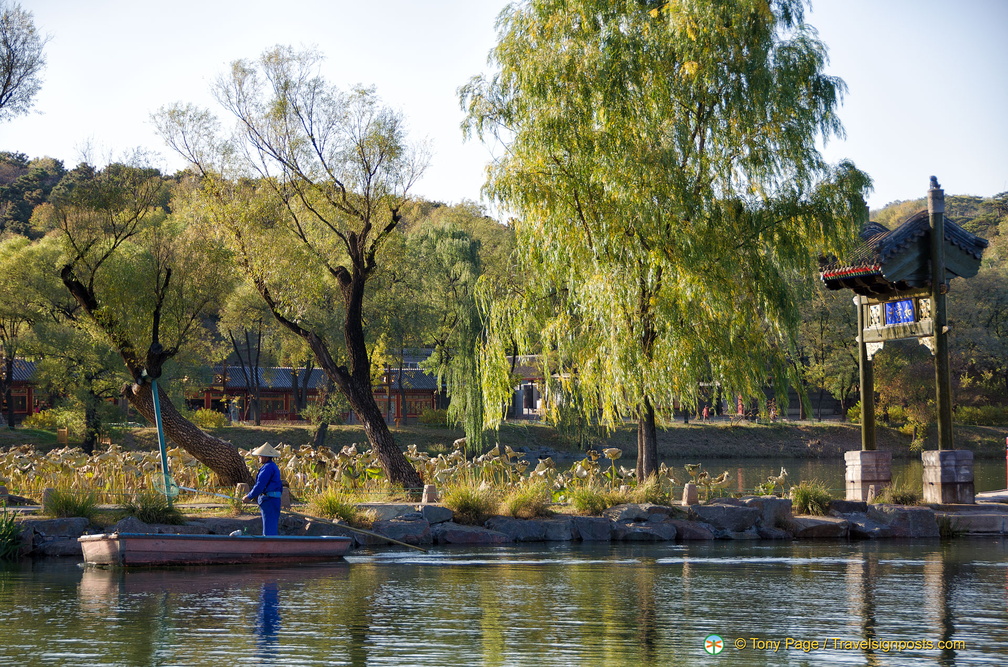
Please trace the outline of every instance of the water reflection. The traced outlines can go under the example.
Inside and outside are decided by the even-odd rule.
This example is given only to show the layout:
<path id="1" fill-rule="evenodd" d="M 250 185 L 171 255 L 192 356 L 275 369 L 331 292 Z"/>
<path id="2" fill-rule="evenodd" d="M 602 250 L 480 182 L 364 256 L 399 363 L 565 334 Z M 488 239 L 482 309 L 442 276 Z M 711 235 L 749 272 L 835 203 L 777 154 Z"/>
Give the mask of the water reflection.
<path id="1" fill-rule="evenodd" d="M 281 618 L 279 608 L 279 584 L 275 581 L 267 581 L 262 584 L 260 593 L 259 606 L 256 622 L 255 631 L 259 640 L 258 644 L 261 652 L 259 657 L 266 657 L 271 653 L 270 649 L 275 647 Z"/>
<path id="2" fill-rule="evenodd" d="M 851 617 L 860 619 L 861 634 L 860 638 L 869 641 L 868 646 L 862 650 L 866 659 L 866 664 L 872 667 L 883 664 L 875 649 L 871 648 L 871 641 L 878 639 L 876 619 L 876 600 L 874 583 L 879 579 L 879 566 L 877 556 L 870 554 L 859 562 L 851 560 L 846 567 L 847 587 L 847 600 L 849 613 Z"/>
<path id="3" fill-rule="evenodd" d="M 271 568 L 218 568 L 116 572 L 63 566 L 0 568 L 0 624 L 6 631 L 0 647 L 0 664 L 25 664 L 28 655 L 38 664 L 85 665 L 351 664 L 480 665 L 709 665 L 713 658 L 703 651 L 703 639 L 712 632 L 725 638 L 724 665 L 932 664 L 949 665 L 996 664 L 1008 651 L 1008 612 L 1005 607 L 1008 548 L 1003 540 L 964 540 L 947 543 L 726 542 L 680 545 L 569 545 L 472 549 L 433 549 L 427 555 L 401 552 L 358 553 L 338 566 Z M 837 637 L 852 642 L 850 650 L 773 650 L 771 642 L 788 638 L 808 640 Z M 856 645 L 860 640 L 918 640 L 934 640 L 936 649 L 897 652 Z M 960 648 L 938 650 L 938 640 L 964 641 Z M 748 644 L 743 651 L 733 647 L 739 638 Z"/>

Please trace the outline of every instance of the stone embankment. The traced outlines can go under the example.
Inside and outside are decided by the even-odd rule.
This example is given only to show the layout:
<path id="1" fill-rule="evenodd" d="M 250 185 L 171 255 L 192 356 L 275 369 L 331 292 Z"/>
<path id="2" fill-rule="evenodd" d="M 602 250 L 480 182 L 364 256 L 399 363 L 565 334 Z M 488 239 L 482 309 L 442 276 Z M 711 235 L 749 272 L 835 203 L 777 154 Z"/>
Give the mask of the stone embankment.
<path id="1" fill-rule="evenodd" d="M 417 545 L 501 545 L 525 542 L 653 542 L 727 539 L 731 540 L 836 538 L 840 539 L 929 538 L 961 536 L 1002 536 L 1008 534 L 1008 504 L 901 506 L 832 500 L 828 516 L 795 516 L 789 499 L 765 496 L 739 499 L 719 499 L 707 504 L 676 506 L 649 504 L 623 504 L 609 508 L 600 516 L 577 516 L 559 513 L 547 518 L 522 519 L 500 516 L 491 517 L 479 526 L 455 523 L 453 511 L 438 505 L 376 504 L 367 506 L 379 516 L 371 530 L 393 539 Z M 131 517 L 99 532 L 84 518 L 22 520 L 22 555 L 38 557 L 83 557 L 77 539 L 82 534 L 100 532 L 229 534 L 236 530 L 252 534 L 260 533 L 260 518 L 197 518 L 184 525 L 149 525 Z M 379 538 L 350 531 L 334 524 L 285 513 L 281 520 L 281 535 L 351 535 L 358 546 L 378 546 L 387 542 Z"/>

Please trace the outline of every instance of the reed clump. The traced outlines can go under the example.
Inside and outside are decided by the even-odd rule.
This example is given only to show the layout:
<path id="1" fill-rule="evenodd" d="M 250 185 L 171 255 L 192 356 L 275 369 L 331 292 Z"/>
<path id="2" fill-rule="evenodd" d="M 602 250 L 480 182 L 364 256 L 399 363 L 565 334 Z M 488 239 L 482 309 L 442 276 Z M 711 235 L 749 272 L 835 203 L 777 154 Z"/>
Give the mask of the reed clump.
<path id="1" fill-rule="evenodd" d="M 354 495 L 338 489 L 330 489 L 314 496 L 309 503 L 309 511 L 316 516 L 334 521 L 341 521 L 352 526 L 362 528 L 370 528 L 376 520 L 375 512 L 360 508 L 360 499 Z"/>
<path id="2" fill-rule="evenodd" d="M 798 485 L 792 487 L 790 492 L 794 513 L 799 514 L 823 516 L 827 514 L 832 497 L 826 485 L 821 480 L 802 480 Z"/>
<path id="3" fill-rule="evenodd" d="M 442 496 L 442 504 L 452 510 L 454 514 L 454 520 L 458 523 L 470 525 L 480 525 L 492 514 L 499 504 L 499 499 L 495 490 L 490 486 L 473 482 L 466 482 L 450 487 Z"/>
<path id="4" fill-rule="evenodd" d="M 155 524 L 182 525 L 186 523 L 186 518 L 178 508 L 168 502 L 165 496 L 151 491 L 142 491 L 137 493 L 124 505 L 127 515 L 133 516 L 144 523 Z"/>
<path id="5" fill-rule="evenodd" d="M 0 560 L 13 560 L 17 559 L 20 549 L 20 544 L 21 526 L 16 520 L 14 514 L 8 511 L 5 503 L 0 513 Z"/>
<path id="6" fill-rule="evenodd" d="M 601 515 L 603 511 L 624 501 L 623 497 L 616 492 L 604 487 L 595 485 L 587 485 L 570 489 L 565 497 L 578 514 L 593 516 Z"/>
<path id="7" fill-rule="evenodd" d="M 525 519 L 531 519 L 551 516 L 551 490 L 548 484 L 542 481 L 534 481 L 528 484 L 510 490 L 500 502 L 499 510 L 502 515 Z"/>
<path id="8" fill-rule="evenodd" d="M 42 509 L 44 514 L 56 518 L 83 517 L 91 521 L 98 515 L 98 494 L 93 491 L 75 491 L 67 489 L 54 488 L 44 495 Z"/>

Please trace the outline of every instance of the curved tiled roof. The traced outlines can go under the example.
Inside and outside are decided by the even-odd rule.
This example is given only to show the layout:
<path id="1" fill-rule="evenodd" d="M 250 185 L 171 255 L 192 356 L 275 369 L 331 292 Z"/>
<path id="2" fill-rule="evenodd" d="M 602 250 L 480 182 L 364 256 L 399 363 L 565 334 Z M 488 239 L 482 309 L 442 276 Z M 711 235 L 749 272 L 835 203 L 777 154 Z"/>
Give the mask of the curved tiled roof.
<path id="1" fill-rule="evenodd" d="M 14 358 L 12 382 L 29 382 L 33 380 L 36 368 L 35 362 Z"/>
<path id="2" fill-rule="evenodd" d="M 930 276 L 921 270 L 930 260 L 927 249 L 930 227 L 929 212 L 925 209 L 910 216 L 893 231 L 876 222 L 869 222 L 861 229 L 860 240 L 846 261 L 838 261 L 824 267 L 821 272 L 821 278 L 829 289 L 849 288 L 862 295 L 876 295 L 923 287 L 930 285 Z M 944 222 L 944 237 L 946 244 L 958 250 L 956 255 L 946 252 L 946 280 L 959 276 L 968 277 L 975 274 L 988 242 L 968 232 L 947 218 Z"/>

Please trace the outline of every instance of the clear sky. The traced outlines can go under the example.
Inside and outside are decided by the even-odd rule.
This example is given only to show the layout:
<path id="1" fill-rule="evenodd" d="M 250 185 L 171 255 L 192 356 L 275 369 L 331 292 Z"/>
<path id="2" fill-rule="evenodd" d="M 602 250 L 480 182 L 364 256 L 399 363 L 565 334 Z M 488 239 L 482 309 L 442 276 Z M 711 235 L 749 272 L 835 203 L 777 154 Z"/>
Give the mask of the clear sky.
<path id="1" fill-rule="evenodd" d="M 335 85 L 372 84 L 386 103 L 404 113 L 414 137 L 431 141 L 433 162 L 413 193 L 449 203 L 479 198 L 490 151 L 477 142 L 463 143 L 457 89 L 473 75 L 486 71 L 486 57 L 496 40 L 495 17 L 506 3 L 501 0 L 172 0 L 19 0 L 41 31 L 52 36 L 45 50 L 48 63 L 33 115 L 0 123 L 0 150 L 58 158 L 71 168 L 87 155 L 93 163 L 121 157 L 139 147 L 161 153 L 161 166 L 170 172 L 184 165 L 155 135 L 149 115 L 162 106 L 178 101 L 213 106 L 209 86 L 235 58 L 253 58 L 272 45 L 316 46 L 327 56 L 324 73 Z M 830 50 L 829 72 L 846 80 L 849 90 L 840 113 L 848 136 L 825 146 L 830 161 L 849 158 L 873 177 L 876 187 L 868 202 L 876 209 L 891 201 L 924 197 L 930 175 L 936 174 L 948 194 L 993 195 L 1008 189 L 1008 0 L 817 0 L 809 18 Z"/>

